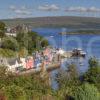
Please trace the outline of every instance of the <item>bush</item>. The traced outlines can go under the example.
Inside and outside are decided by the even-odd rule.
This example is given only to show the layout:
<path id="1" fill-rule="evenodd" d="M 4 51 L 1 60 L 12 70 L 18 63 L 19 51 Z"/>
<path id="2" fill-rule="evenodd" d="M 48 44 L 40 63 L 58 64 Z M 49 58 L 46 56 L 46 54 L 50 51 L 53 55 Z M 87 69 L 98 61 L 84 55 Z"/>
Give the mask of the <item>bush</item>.
<path id="1" fill-rule="evenodd" d="M 90 58 L 89 61 L 89 68 L 92 67 L 97 67 L 99 65 L 98 60 L 94 57 L 92 58 Z"/>
<path id="2" fill-rule="evenodd" d="M 18 54 L 13 51 L 8 49 L 0 49 L 0 56 L 3 57 L 7 58 L 6 57 L 8 58 L 11 57 L 16 57 L 16 55 Z"/>
<path id="3" fill-rule="evenodd" d="M 11 37 L 6 37 L 4 38 L 3 38 L 1 47 L 5 49 L 10 49 L 14 51 L 17 51 L 19 49 L 19 45 L 16 40 L 17 39 L 15 39 Z"/>
<path id="4" fill-rule="evenodd" d="M 87 83 L 83 84 L 83 85 L 78 87 L 75 92 L 74 97 L 75 100 L 100 100 L 100 96 L 98 91 L 96 87 L 93 85 L 91 85 Z"/>
<path id="5" fill-rule="evenodd" d="M 15 85 L 11 85 L 13 86 L 7 86 L 1 89 L 5 94 L 5 95 L 7 99 L 8 100 L 26 100 L 26 95 L 23 89 L 23 88 L 20 87 Z"/>

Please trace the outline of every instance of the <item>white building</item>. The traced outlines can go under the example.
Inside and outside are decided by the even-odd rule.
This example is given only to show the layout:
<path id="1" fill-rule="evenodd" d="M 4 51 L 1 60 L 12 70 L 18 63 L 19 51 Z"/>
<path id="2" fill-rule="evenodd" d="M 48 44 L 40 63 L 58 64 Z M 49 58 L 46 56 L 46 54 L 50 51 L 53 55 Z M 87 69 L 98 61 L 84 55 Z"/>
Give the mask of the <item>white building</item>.
<path id="1" fill-rule="evenodd" d="M 17 35 L 17 33 L 13 33 L 8 32 L 4 33 L 8 36 L 16 37 Z"/>
<path id="2" fill-rule="evenodd" d="M 13 72 L 15 72 L 17 67 L 23 66 L 20 60 L 16 58 L 9 58 L 11 59 L 7 58 L 0 57 L 0 65 L 2 65 L 7 66 L 7 70 Z"/>
<path id="3" fill-rule="evenodd" d="M 20 58 L 21 63 L 24 69 L 25 67 L 26 69 L 26 58 Z"/>

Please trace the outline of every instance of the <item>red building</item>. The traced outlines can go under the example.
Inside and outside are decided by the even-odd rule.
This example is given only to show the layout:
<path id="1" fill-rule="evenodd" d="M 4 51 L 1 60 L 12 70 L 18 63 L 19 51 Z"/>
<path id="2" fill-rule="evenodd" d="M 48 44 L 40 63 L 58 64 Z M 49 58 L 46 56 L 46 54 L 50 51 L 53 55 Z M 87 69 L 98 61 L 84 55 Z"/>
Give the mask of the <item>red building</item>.
<path id="1" fill-rule="evenodd" d="M 29 58 L 26 62 L 26 69 L 30 69 L 35 67 L 34 64 L 34 59 L 33 58 Z"/>

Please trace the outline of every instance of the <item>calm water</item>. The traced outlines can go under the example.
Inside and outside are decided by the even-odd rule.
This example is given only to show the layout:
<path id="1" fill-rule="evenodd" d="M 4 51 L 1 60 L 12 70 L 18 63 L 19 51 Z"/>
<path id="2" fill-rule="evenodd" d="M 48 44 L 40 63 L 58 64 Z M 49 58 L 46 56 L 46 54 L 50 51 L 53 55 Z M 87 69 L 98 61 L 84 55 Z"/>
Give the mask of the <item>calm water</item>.
<path id="1" fill-rule="evenodd" d="M 85 72 L 88 68 L 88 59 L 92 56 L 94 56 L 98 58 L 99 60 L 100 56 L 100 35 L 89 34 L 88 36 L 88 34 L 82 35 L 79 34 L 75 35 L 60 35 L 59 33 L 63 31 L 71 31 L 74 29 L 55 28 L 36 28 L 32 30 L 37 32 L 42 36 L 44 36 L 47 40 L 48 38 L 48 40 L 51 46 L 52 45 L 54 47 L 59 48 L 63 48 L 65 50 L 72 50 L 74 48 L 82 48 L 87 54 L 85 59 L 81 59 L 83 58 L 79 59 L 78 58 L 76 59 L 77 58 L 69 59 L 64 59 L 66 60 L 62 63 L 62 67 L 60 68 L 64 68 L 66 67 L 71 63 L 75 63 L 77 66 L 80 73 Z M 51 75 L 53 77 L 52 80 L 53 80 L 52 83 L 53 88 L 57 88 L 57 85 L 53 79 L 55 75 L 56 72 L 57 74 L 57 70 L 55 71 L 53 71 Z M 82 66 L 80 66 L 80 61 L 82 64 Z"/>

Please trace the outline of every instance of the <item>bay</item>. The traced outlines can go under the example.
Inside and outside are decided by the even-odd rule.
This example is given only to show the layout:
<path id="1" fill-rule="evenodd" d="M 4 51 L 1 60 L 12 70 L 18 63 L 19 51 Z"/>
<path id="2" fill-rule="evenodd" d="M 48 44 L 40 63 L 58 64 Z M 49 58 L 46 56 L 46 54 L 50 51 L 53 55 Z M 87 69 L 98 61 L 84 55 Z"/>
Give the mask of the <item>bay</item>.
<path id="1" fill-rule="evenodd" d="M 98 59 L 100 59 L 100 35 L 98 34 L 75 34 L 71 35 L 73 34 L 69 35 L 71 34 L 64 35 L 58 34 L 65 31 L 70 32 L 68 31 L 72 31 L 75 29 L 63 28 L 35 28 L 32 30 L 36 32 L 40 35 L 44 37 L 48 40 L 50 45 L 53 47 L 57 48 L 61 48 L 67 51 L 69 51 L 75 48 L 80 48 L 84 51 L 86 52 L 86 58 L 84 59 L 80 58 L 82 59 L 79 58 L 65 59 L 61 66 L 62 69 L 63 67 L 63 69 L 67 67 L 69 64 L 74 63 L 76 64 L 80 73 L 81 73 L 85 72 L 88 68 L 88 59 L 89 61 L 90 57 L 94 57 L 93 56 L 97 58 Z M 56 72 L 57 74 L 57 70 L 53 71 L 51 73 L 52 84 L 52 86 L 55 90 L 57 88 L 57 84 L 54 79 L 55 77 Z M 79 64 L 82 63 L 82 65 Z"/>

